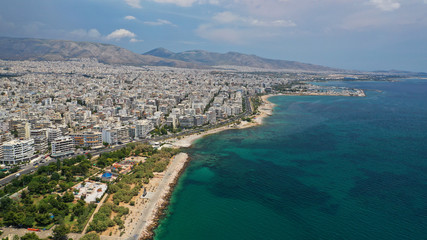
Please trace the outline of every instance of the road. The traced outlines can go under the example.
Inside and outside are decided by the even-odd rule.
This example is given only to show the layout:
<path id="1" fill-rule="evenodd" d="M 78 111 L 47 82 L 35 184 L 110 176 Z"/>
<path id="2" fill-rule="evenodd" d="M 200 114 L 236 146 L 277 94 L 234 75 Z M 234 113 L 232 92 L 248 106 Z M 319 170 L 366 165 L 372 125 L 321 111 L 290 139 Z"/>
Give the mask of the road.
<path id="1" fill-rule="evenodd" d="M 23 165 L 19 171 L 15 173 L 11 174 L 0 180 L 0 186 L 4 186 L 5 185 L 14 179 L 18 173 L 21 175 L 30 173 L 31 172 L 36 171 L 39 166 L 45 166 L 53 162 L 57 162 L 55 161 L 57 160 L 49 157 L 46 159 L 40 161 L 44 161 L 44 163 L 37 161 L 33 163 L 29 163 L 25 165 Z M 39 163 L 35 166 L 34 167 L 34 163 Z"/>
<path id="2" fill-rule="evenodd" d="M 133 142 L 138 142 L 147 143 L 150 141 L 161 141 L 170 138 L 175 138 L 198 133 L 205 131 L 223 126 L 231 123 L 243 117 L 247 117 L 252 114 L 252 108 L 250 103 L 249 96 L 245 96 L 245 112 L 238 115 L 219 122 L 214 125 L 206 125 L 195 129 L 183 130 L 182 132 L 170 135 L 160 136 L 149 139 L 137 140 Z M 37 170 L 37 167 L 31 163 L 24 166 L 21 170 L 2 179 L 0 179 L 0 187 L 6 185 L 14 179 L 18 173 L 21 175 L 30 173 Z M 86 152 L 89 153 L 93 155 L 93 156 L 108 152 L 115 151 L 120 149 L 126 146 L 126 144 L 119 144 L 121 145 L 116 145 L 112 148 L 105 148 L 94 150 L 90 150 Z M 58 160 L 53 158 L 48 157 L 43 164 L 40 162 L 38 166 L 45 166 Z M 60 158 L 58 159 L 70 158 L 79 154 L 74 154 L 69 156 Z"/>

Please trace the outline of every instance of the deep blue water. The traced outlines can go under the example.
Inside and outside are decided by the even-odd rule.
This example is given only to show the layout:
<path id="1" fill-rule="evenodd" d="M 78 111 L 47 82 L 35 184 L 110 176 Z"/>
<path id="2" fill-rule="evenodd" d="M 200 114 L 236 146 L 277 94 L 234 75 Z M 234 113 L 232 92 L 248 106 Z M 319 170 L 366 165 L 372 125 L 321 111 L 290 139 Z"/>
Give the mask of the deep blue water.
<path id="1" fill-rule="evenodd" d="M 263 125 L 249 129 L 228 131 L 202 138 L 188 151 L 192 160 L 174 192 L 167 216 L 156 231 L 156 239 L 323 239 L 327 240 L 344 239 L 376 239 L 380 240 L 427 239 L 427 80 L 404 80 L 400 82 L 334 82 L 333 85 L 382 90 L 380 92 L 367 90 L 367 97 L 291 96 L 277 96 L 269 99 L 277 105 L 272 116 L 266 119 Z"/>

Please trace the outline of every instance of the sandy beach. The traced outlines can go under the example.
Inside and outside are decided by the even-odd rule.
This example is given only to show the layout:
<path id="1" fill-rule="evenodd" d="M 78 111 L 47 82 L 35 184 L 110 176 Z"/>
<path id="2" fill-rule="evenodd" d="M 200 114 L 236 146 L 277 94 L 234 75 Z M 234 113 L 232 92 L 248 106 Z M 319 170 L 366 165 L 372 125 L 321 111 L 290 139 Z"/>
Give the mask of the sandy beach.
<path id="1" fill-rule="evenodd" d="M 258 109 L 259 113 L 254 117 L 254 120 L 257 124 L 258 125 L 262 124 L 264 118 L 265 118 L 272 115 L 273 109 L 275 106 L 276 105 L 267 100 L 269 98 L 276 95 L 269 95 L 265 95 L 261 96 L 261 98 L 263 102 L 263 104 L 258 107 Z"/>
<path id="2" fill-rule="evenodd" d="M 188 160 L 188 155 L 185 153 L 179 153 L 172 158 L 165 172 L 160 173 L 156 173 L 154 178 L 150 180 L 150 183 L 145 186 L 147 190 L 147 194 L 144 198 L 142 190 L 140 194 L 132 199 L 135 203 L 135 206 L 126 205 L 129 209 L 129 213 L 126 217 L 124 225 L 125 225 L 125 233 L 120 238 L 120 231 L 117 229 L 109 229 L 103 233 L 102 239 L 108 239 L 112 237 L 116 239 L 142 239 L 149 238 L 152 234 L 151 229 L 157 221 L 162 210 L 166 205 L 168 200 L 168 196 L 171 191 L 181 172 L 185 167 Z M 111 236 L 108 235 L 112 232 Z"/>

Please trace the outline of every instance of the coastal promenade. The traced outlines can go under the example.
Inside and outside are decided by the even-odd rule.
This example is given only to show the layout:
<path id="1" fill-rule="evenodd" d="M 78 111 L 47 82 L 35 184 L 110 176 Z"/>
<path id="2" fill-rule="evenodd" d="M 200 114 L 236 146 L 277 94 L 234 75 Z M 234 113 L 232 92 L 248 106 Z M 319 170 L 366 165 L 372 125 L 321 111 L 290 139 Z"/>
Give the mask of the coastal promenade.
<path id="1" fill-rule="evenodd" d="M 150 197 L 148 202 L 142 210 L 140 208 L 139 217 L 136 223 L 132 229 L 130 229 L 129 233 L 125 239 L 137 239 L 140 237 L 144 238 L 150 236 L 152 233 L 148 231 L 150 226 L 155 223 L 158 219 L 159 209 L 160 211 L 163 205 L 167 200 L 166 197 L 172 189 L 171 185 L 177 180 L 181 171 L 183 170 L 188 159 L 188 155 L 185 153 L 180 153 L 173 157 L 169 165 L 166 170 L 162 179 L 156 190 Z"/>

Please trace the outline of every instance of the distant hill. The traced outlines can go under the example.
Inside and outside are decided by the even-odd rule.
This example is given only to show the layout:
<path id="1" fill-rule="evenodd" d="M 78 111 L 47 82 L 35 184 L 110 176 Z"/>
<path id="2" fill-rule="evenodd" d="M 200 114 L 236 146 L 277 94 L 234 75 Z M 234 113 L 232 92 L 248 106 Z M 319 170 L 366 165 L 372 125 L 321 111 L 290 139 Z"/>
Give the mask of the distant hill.
<path id="1" fill-rule="evenodd" d="M 114 45 L 88 42 L 80 42 L 60 40 L 33 39 L 31 38 L 14 38 L 0 37 L 0 59 L 7 60 L 50 60 L 61 61 L 73 58 L 95 58 L 100 62 L 108 64 L 127 65 L 141 66 L 146 65 L 181 67 L 186 67 L 193 68 L 198 66 L 194 64 L 177 60 L 163 58 L 154 56 L 137 54 L 123 48 Z"/>
<path id="2" fill-rule="evenodd" d="M 89 42 L 81 42 L 62 40 L 55 40 L 24 38 L 18 38 L 0 37 L 0 59 L 7 60 L 48 60 L 61 61 L 68 60 L 72 58 L 96 58 L 99 62 L 108 64 L 142 66 L 164 66 L 188 68 L 210 68 L 214 66 L 236 66 L 269 69 L 279 69 L 309 71 L 338 71 L 334 69 L 322 66 L 292 61 L 267 59 L 252 55 L 243 54 L 235 52 L 221 53 L 217 53 L 200 50 L 195 50 L 176 53 L 163 48 L 158 48 L 143 54 L 138 54 L 123 48 L 114 45 Z"/>
<path id="3" fill-rule="evenodd" d="M 210 52 L 201 50 L 194 50 L 177 53 L 173 53 L 173 52 L 163 48 L 158 48 L 142 54 L 147 56 L 148 55 L 183 61 L 206 66 L 218 66 L 225 65 L 240 66 L 269 69 L 286 69 L 310 71 L 336 71 L 338 70 L 327 67 L 293 61 L 277 60 L 262 58 L 255 55 L 249 55 L 235 52 L 221 53 Z"/>

